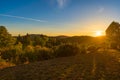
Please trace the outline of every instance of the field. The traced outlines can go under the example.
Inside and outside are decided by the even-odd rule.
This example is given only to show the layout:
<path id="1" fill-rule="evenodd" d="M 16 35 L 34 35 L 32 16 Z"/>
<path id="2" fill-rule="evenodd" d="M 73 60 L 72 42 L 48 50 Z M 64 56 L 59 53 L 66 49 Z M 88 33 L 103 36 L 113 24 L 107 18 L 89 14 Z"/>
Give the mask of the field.
<path id="1" fill-rule="evenodd" d="M 99 50 L 95 52 L 87 54 L 79 54 L 75 56 L 69 57 L 65 57 L 54 59 L 38 62 L 28 64 L 24 65 L 21 65 L 14 67 L 5 68 L 0 70 L 0 80 L 120 80 L 120 52 L 115 50 L 110 50 L 112 49 L 105 51 Z"/>

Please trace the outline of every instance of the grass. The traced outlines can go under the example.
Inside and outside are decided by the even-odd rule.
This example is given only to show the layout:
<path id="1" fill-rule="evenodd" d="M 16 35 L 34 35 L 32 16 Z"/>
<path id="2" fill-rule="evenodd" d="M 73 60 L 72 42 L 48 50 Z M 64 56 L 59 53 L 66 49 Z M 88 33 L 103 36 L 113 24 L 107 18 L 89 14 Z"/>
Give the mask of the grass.
<path id="1" fill-rule="evenodd" d="M 1 59 L 1 56 L 0 58 L 0 69 L 6 68 L 12 66 L 16 66 L 14 64 L 4 61 L 6 60 Z"/>
<path id="2" fill-rule="evenodd" d="M 118 55 L 119 56 L 120 56 L 119 52 L 114 50 L 109 50 L 106 52 L 100 51 L 93 53 L 85 54 L 69 57 L 65 57 L 49 60 L 44 61 L 40 62 L 30 63 L 32 64 L 21 65 L 13 67 L 5 68 L 0 70 L 0 80 L 120 80 L 120 64 Z"/>

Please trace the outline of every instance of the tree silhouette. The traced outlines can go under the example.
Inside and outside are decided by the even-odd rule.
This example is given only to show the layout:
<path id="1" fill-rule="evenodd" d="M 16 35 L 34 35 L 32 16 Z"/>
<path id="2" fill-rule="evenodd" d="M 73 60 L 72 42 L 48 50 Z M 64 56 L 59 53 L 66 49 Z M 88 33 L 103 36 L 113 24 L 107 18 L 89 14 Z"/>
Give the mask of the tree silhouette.
<path id="1" fill-rule="evenodd" d="M 119 42 L 120 40 L 120 24 L 117 22 L 115 22 L 113 21 L 106 30 L 106 35 L 111 43 L 111 46 L 114 46 L 114 48 L 119 48 L 120 46 Z"/>

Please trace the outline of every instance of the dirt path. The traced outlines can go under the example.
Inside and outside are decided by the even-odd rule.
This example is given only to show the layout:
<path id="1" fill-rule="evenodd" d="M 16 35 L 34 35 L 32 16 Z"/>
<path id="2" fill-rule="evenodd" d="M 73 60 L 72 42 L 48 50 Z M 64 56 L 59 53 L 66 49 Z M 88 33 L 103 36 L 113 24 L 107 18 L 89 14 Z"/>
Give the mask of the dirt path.
<path id="1" fill-rule="evenodd" d="M 67 57 L 55 59 L 47 61 L 38 62 L 26 65 L 24 65 L 8 68 L 1 70 L 0 71 L 0 80 L 120 80 L 120 62 L 115 58 L 117 57 L 113 56 L 110 54 L 100 52 L 96 52 L 98 53 L 95 53 L 79 55 L 72 57 Z"/>

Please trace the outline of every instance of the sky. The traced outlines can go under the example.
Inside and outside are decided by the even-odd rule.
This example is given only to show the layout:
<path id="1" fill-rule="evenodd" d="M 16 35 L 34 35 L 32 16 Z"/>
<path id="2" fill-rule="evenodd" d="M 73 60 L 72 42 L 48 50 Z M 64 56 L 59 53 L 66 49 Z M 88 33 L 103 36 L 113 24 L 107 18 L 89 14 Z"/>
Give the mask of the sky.
<path id="1" fill-rule="evenodd" d="M 12 35 L 16 35 L 20 34 L 23 35 L 27 33 L 32 34 L 45 34 L 49 36 L 65 35 L 70 36 L 75 36 L 84 35 L 95 36 L 95 35 L 97 31 L 101 31 L 104 35 L 104 32 L 111 22 L 114 21 L 120 22 L 120 4 L 119 6 L 120 0 L 0 0 L 0 25 L 6 26 L 6 27 L 8 30 Z"/>

